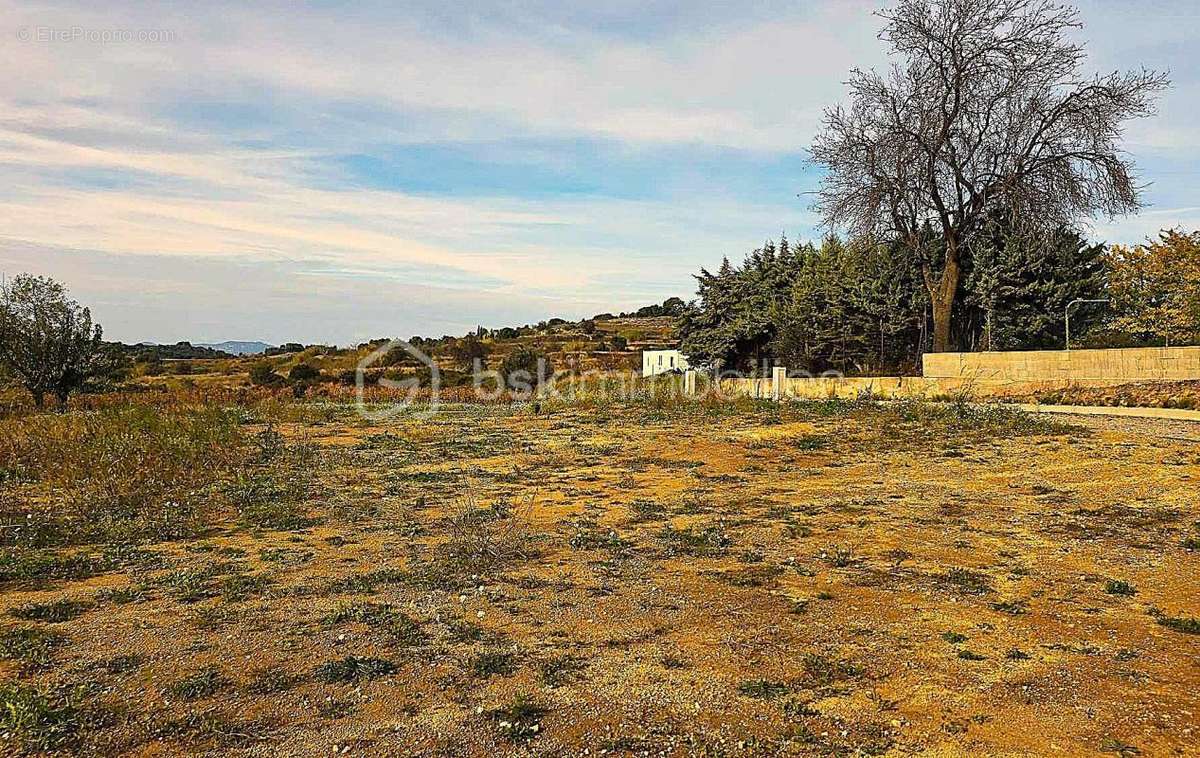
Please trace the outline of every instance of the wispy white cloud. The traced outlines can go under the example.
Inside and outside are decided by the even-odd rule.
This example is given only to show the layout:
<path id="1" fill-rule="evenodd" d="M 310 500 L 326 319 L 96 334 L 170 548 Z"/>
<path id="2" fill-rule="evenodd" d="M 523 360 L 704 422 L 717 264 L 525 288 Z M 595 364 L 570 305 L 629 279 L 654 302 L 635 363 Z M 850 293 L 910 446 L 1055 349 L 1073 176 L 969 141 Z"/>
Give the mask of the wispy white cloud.
<path id="1" fill-rule="evenodd" d="M 375 283 L 394 304 L 397 280 L 422 289 L 424 312 L 405 307 L 399 326 L 383 309 L 360 309 L 358 331 L 392 333 L 521 317 L 530 305 L 567 316 L 631 306 L 690 290 L 689 272 L 741 252 L 785 228 L 795 237 L 813 233 L 814 220 L 797 194 L 814 183 L 795 159 L 814 133 L 822 108 L 840 99 L 848 68 L 882 63 L 872 2 L 765 3 L 741 10 L 723 3 L 623 2 L 575 7 L 558 3 L 473 3 L 469 7 L 419 2 L 349 8 L 288 3 L 175 5 L 131 2 L 98 5 L 0 1 L 0 60 L 13 75 L 0 80 L 0 245 L 5 270 L 53 265 L 78 293 L 96 295 L 122 338 L 183 337 L 195 314 L 180 322 L 132 315 L 152 302 L 120 260 L 191 274 L 195 282 L 172 297 L 192 308 L 215 298 L 232 314 L 227 285 L 239 265 L 256 267 L 248 302 L 342 297 Z M 1199 225 L 1193 191 L 1200 139 L 1189 117 L 1197 88 L 1186 27 L 1200 15 L 1189 3 L 1163 3 L 1149 15 L 1103 0 L 1089 0 L 1083 9 L 1097 67 L 1146 64 L 1174 69 L 1178 87 L 1163 103 L 1163 117 L 1130 128 L 1130 148 L 1146 159 L 1152 209 L 1130 220 L 1095 224 L 1095 235 L 1133 242 L 1160 226 Z M 518 179 L 499 188 L 421 191 L 412 176 L 439 171 L 439 152 L 420 157 L 424 146 L 481 144 L 472 158 L 477 178 L 503 167 Z M 72 29 L 169 31 L 165 43 L 23 42 L 17 29 Z M 378 175 L 354 174 L 342 159 L 348 156 L 379 157 Z M 536 193 L 519 185 L 521 166 L 535 166 L 549 177 Z M 263 311 L 262 334 L 309 322 Z M 387 158 L 401 145 L 418 162 L 392 177 Z M 124 272 L 119 284 L 101 285 L 103 269 L 82 262 L 101 261 Z M 323 306 L 319 323 L 355 331 Z M 586 171 L 620 176 L 609 183 L 584 181 Z M 569 177 L 570 190 L 555 191 L 554 178 Z M 201 264 L 225 274 L 201 276 Z M 215 323 L 205 337 L 223 336 Z"/>

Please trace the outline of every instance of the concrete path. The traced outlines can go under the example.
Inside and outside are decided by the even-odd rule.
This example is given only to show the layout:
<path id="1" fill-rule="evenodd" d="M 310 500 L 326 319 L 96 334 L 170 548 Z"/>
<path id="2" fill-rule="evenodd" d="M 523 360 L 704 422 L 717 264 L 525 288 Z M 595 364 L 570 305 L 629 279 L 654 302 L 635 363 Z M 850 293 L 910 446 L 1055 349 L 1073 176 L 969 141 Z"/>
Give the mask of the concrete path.
<path id="1" fill-rule="evenodd" d="M 1011 404 L 1011 406 L 1029 412 L 1080 415 L 1111 416 L 1200 422 L 1200 411 L 1194 410 L 1145 407 L 1097 406 L 1049 405 L 1027 404 Z"/>

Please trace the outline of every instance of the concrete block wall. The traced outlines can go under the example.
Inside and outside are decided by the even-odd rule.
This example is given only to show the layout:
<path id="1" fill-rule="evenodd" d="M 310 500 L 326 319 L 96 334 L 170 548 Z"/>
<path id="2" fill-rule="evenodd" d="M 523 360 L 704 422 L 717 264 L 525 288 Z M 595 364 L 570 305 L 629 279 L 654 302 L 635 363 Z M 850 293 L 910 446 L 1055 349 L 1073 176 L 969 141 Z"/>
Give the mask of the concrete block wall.
<path id="1" fill-rule="evenodd" d="M 1053 382 L 1074 383 L 1095 381 L 1109 383 L 1200 379 L 1200 347 L 1093 349 L 1064 351 L 1030 351 L 963 353 L 928 353 L 923 356 L 923 374 L 925 378 L 961 379 L 987 383 L 998 382 Z"/>
<path id="2" fill-rule="evenodd" d="M 928 379 L 921 377 L 869 377 L 865 378 L 788 378 L 781 381 L 777 392 L 771 379 L 722 379 L 721 388 L 724 393 L 766 399 L 824 399 L 833 398 L 852 399 L 865 394 L 888 398 L 934 398 L 957 392 L 971 386 L 972 382 L 956 379 Z"/>

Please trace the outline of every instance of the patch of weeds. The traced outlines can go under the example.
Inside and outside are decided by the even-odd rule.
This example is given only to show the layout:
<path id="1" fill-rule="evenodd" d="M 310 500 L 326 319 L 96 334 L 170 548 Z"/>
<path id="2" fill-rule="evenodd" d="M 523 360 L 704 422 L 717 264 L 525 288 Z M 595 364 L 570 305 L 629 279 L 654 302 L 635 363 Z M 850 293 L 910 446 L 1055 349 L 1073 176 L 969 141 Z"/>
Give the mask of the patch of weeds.
<path id="1" fill-rule="evenodd" d="M 710 500 L 711 494 L 705 491 L 688 492 L 683 498 L 679 510 L 680 514 L 687 514 L 691 515 L 703 513 L 711 510 L 712 506 Z M 710 477 L 710 479 L 719 479 L 719 477 Z"/>
<path id="2" fill-rule="evenodd" d="M 967 636 L 957 632 L 951 631 L 942 632 L 941 639 L 951 644 L 961 644 L 969 639 Z"/>
<path id="3" fill-rule="evenodd" d="M 143 601 L 148 598 L 148 592 L 144 586 L 131 586 L 116 588 L 108 588 L 99 591 L 96 596 L 97 601 L 102 602 L 109 602 L 120 605 Z"/>
<path id="4" fill-rule="evenodd" d="M 990 604 L 993 610 L 1010 615 L 1021 615 L 1028 612 L 1028 603 L 1023 600 L 1009 600 Z"/>
<path id="5" fill-rule="evenodd" d="M 353 713 L 355 709 L 354 704 L 350 701 L 338 699 L 330 696 L 320 702 L 317 706 L 317 713 L 321 718 L 329 720 L 337 720 L 345 717 Z"/>
<path id="6" fill-rule="evenodd" d="M 807 677 L 817 685 L 826 686 L 838 680 L 856 678 L 863 673 L 861 668 L 852 662 L 835 660 L 820 654 L 809 653 L 804 656 L 803 665 Z"/>
<path id="7" fill-rule="evenodd" d="M 482 627 L 468 620 L 462 619 L 452 619 L 446 622 L 447 629 L 452 639 L 457 642 L 465 644 L 482 641 L 488 636 L 488 632 Z"/>
<path id="8" fill-rule="evenodd" d="M 143 550 L 124 543 L 114 543 L 107 546 L 98 554 L 87 552 L 65 553 L 46 550 L 28 550 L 17 548 L 0 548 L 0 583 L 11 582 L 26 582 L 36 584 L 58 581 L 73 581 L 86 579 L 125 567 L 135 566 L 144 568 L 162 560 L 162 554 L 153 551 Z"/>
<path id="9" fill-rule="evenodd" d="M 357 681 L 363 679 L 372 679 L 389 675 L 397 671 L 396 665 L 390 661 L 378 658 L 351 655 L 341 659 L 330 661 L 319 666 L 314 671 L 314 676 L 321 681 L 328 683 L 344 683 Z"/>
<path id="10" fill-rule="evenodd" d="M 144 662 L 144 658 L 136 654 L 127 654 L 113 657 L 102 662 L 103 670 L 107 673 L 113 675 L 119 675 L 131 672 L 139 668 Z"/>
<path id="11" fill-rule="evenodd" d="M 1136 595 L 1137 591 L 1133 585 L 1127 581 L 1123 580 L 1108 580 L 1105 587 L 1106 593 L 1111 595 L 1128 596 L 1132 596 Z"/>
<path id="12" fill-rule="evenodd" d="M 800 539 L 809 537 L 813 534 L 811 527 L 801 524 L 788 523 L 784 528 L 784 532 L 789 538 L 796 539 Z"/>
<path id="13" fill-rule="evenodd" d="M 119 568 L 116 563 L 101 556 L 96 556 L 84 553 L 64 554 L 48 551 L 31 551 L 12 549 L 5 549 L 0 554 L 0 583 L 11 582 L 32 582 L 78 580 L 86 579 Z"/>
<path id="14" fill-rule="evenodd" d="M 30 603 L 10 610 L 10 615 L 23 620 L 32 621 L 40 621 L 50 623 L 62 623 L 78 617 L 93 607 L 93 602 L 69 599 L 61 599 L 43 603 Z"/>
<path id="15" fill-rule="evenodd" d="M 750 698 L 768 700 L 784 695 L 789 691 L 789 687 L 786 683 L 760 679 L 742 681 L 738 687 L 739 694 Z"/>
<path id="16" fill-rule="evenodd" d="M 1099 750 L 1105 753 L 1113 753 L 1123 758 L 1131 758 L 1142 754 L 1141 750 L 1135 746 L 1123 742 L 1115 738 L 1107 738 L 1100 743 Z"/>
<path id="17" fill-rule="evenodd" d="M 640 522 L 661 521 L 668 516 L 666 505 L 652 500 L 638 498 L 631 502 L 629 506 L 633 521 Z"/>
<path id="18" fill-rule="evenodd" d="M 790 440 L 791 446 L 798 450 L 805 451 L 813 451 L 826 449 L 832 445 L 832 441 L 828 436 L 819 434 L 810 434 L 794 438 Z"/>
<path id="19" fill-rule="evenodd" d="M 354 575 L 333 581 L 326 588 L 327 594 L 373 594 L 380 585 L 404 583 L 410 579 L 410 575 L 402 570 L 389 568 L 387 569 L 380 569 L 364 574 Z"/>
<path id="20" fill-rule="evenodd" d="M 492 650 L 494 651 L 485 651 L 477 654 L 470 659 L 469 667 L 473 675 L 478 678 L 488 678 L 495 675 L 508 676 L 516 672 L 517 668 L 516 656 L 512 652 Z"/>
<path id="21" fill-rule="evenodd" d="M 271 578 L 264 574 L 236 574 L 226 578 L 221 582 L 220 591 L 224 600 L 228 602 L 242 602 L 255 595 L 262 594 L 271 583 Z"/>
<path id="22" fill-rule="evenodd" d="M 598 528 L 592 522 L 582 521 L 577 524 L 574 533 L 567 543 L 571 548 L 577 550 L 586 550 L 603 549 L 615 552 L 624 550 L 631 546 L 630 542 L 622 538 L 615 530 Z"/>
<path id="23" fill-rule="evenodd" d="M 957 657 L 964 660 L 975 661 L 980 661 L 985 660 L 985 656 L 966 649 L 962 649 L 957 652 Z"/>
<path id="24" fill-rule="evenodd" d="M 822 553 L 822 557 L 830 566 L 838 568 L 848 567 L 854 563 L 854 559 L 851 548 L 838 545 L 832 545 L 827 550 Z"/>
<path id="25" fill-rule="evenodd" d="M 531 591 L 542 590 L 551 587 L 553 583 L 548 580 L 533 576 L 506 576 L 502 579 L 521 589 Z"/>
<path id="26" fill-rule="evenodd" d="M 226 687 L 230 683 L 217 669 L 209 668 L 192 674 L 171 684 L 168 691 L 177 697 L 190 701 L 210 697 Z"/>
<path id="27" fill-rule="evenodd" d="M 899 568 L 900 565 L 914 556 L 911 553 L 901 548 L 888 549 L 884 554 L 894 568 Z"/>
<path id="28" fill-rule="evenodd" d="M 278 694 L 292 689 L 304 681 L 304 678 L 281 667 L 269 667 L 252 672 L 250 680 L 244 688 L 247 693 L 255 695 L 269 695 Z"/>
<path id="29" fill-rule="evenodd" d="M 308 528 L 314 524 L 314 520 L 308 518 L 301 504 L 303 497 L 303 484 L 296 479 L 266 474 L 251 474 L 239 476 L 227 489 L 227 495 L 237 509 L 243 524 L 254 529 L 291 531 Z"/>
<path id="30" fill-rule="evenodd" d="M 938 582 L 946 587 L 966 594 L 978 595 L 993 591 L 990 577 L 980 572 L 955 566 L 937 577 Z"/>
<path id="31" fill-rule="evenodd" d="M 12 738 L 26 750 L 39 752 L 55 750 L 66 747 L 75 740 L 80 726 L 81 716 L 78 704 L 72 694 L 56 694 L 31 686 L 14 682 L 0 683 L 0 732 L 4 738 Z"/>
<path id="32" fill-rule="evenodd" d="M 660 539 L 665 543 L 668 553 L 673 556 L 708 557 L 722 557 L 733 543 L 722 525 L 718 524 L 698 530 L 692 529 L 675 529 L 668 525 L 660 535 Z"/>
<path id="33" fill-rule="evenodd" d="M 266 740 L 266 726 L 259 721 L 249 720 L 240 721 L 230 719 L 215 710 L 207 710 L 199 712 L 191 712 L 180 718 L 169 720 L 159 724 L 150 732 L 154 738 L 181 742 L 189 744 L 204 743 L 214 743 L 219 746 L 228 748 L 243 747 Z"/>
<path id="34" fill-rule="evenodd" d="M 738 560 L 743 563 L 749 564 L 760 563 L 765 559 L 765 555 L 760 549 L 748 549 L 738 555 Z"/>
<path id="35" fill-rule="evenodd" d="M 539 734 L 541 729 L 541 720 L 548 711 L 523 693 L 518 693 L 510 703 L 506 706 L 488 711 L 485 714 L 488 719 L 495 722 L 505 737 L 512 742 L 529 741 Z"/>
<path id="36" fill-rule="evenodd" d="M 267 563 L 274 563 L 293 566 L 302 565 L 312 560 L 314 556 L 313 551 L 305 551 L 287 548 L 262 548 L 259 553 L 260 560 Z"/>
<path id="37" fill-rule="evenodd" d="M 747 566 L 741 569 L 728 571 L 703 572 L 703 575 L 708 576 L 732 586 L 745 588 L 769 586 L 775 584 L 777 578 L 784 573 L 784 569 L 775 565 L 760 564 Z"/>
<path id="38" fill-rule="evenodd" d="M 157 583 L 168 589 L 171 595 L 180 602 L 187 603 L 192 603 L 215 596 L 216 592 L 212 579 L 223 570 L 223 566 L 213 564 L 204 567 L 181 569 L 170 573 L 159 579 Z"/>
<path id="39" fill-rule="evenodd" d="M 538 669 L 543 682 L 549 687 L 558 687 L 573 680 L 588 667 L 587 661 L 572 655 L 564 654 L 539 662 Z"/>
<path id="40" fill-rule="evenodd" d="M 17 661 L 30 668 L 44 668 L 50 665 L 54 652 L 66 642 L 67 638 L 63 635 L 34 627 L 18 627 L 0 631 L 0 659 Z"/>
<path id="41" fill-rule="evenodd" d="M 420 646 L 426 639 L 419 623 L 389 604 L 369 603 L 344 604 L 324 619 L 324 623 L 330 627 L 351 622 L 365 624 L 373 630 L 382 631 L 396 643 L 406 646 Z"/>
<path id="42" fill-rule="evenodd" d="M 227 605 L 208 605 L 197 608 L 192 617 L 196 626 L 203 630 L 210 631 L 229 626 L 245 615 L 241 612 Z"/>
<path id="43" fill-rule="evenodd" d="M 190 537 L 203 530 L 216 514 L 205 491 L 214 479 L 237 467 L 244 457 L 243 437 L 233 410 L 176 403 L 160 405 L 131 403 L 79 413 L 39 414 L 4 424 L 5 458 L 15 460 L 36 477 L 39 485 L 56 494 L 53 511 L 29 507 L 21 537 L 43 545 L 117 542 L 163 541 Z"/>
<path id="44" fill-rule="evenodd" d="M 1200 619 L 1189 617 L 1174 617 L 1160 616 L 1157 620 L 1158 624 L 1172 630 L 1189 634 L 1200 634 Z"/>
<path id="45" fill-rule="evenodd" d="M 792 719 L 811 718 L 819 716 L 820 712 L 807 700 L 794 696 L 786 699 L 781 705 L 781 710 L 788 718 Z"/>

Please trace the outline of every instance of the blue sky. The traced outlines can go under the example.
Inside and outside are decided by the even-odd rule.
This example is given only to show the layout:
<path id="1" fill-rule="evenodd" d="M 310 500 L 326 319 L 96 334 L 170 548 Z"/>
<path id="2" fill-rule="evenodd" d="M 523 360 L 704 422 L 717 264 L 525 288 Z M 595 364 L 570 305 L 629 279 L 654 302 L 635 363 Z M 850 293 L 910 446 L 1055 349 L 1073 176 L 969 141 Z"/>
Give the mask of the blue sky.
<path id="1" fill-rule="evenodd" d="M 108 337 L 130 341 L 251 339 L 350 342 L 377 336 L 462 333 L 479 323 L 495 326 L 634 308 L 672 295 L 691 296 L 695 270 L 744 253 L 781 232 L 800 240 L 821 234 L 804 195 L 820 180 L 803 159 L 823 108 L 841 100 L 848 68 L 883 64 L 873 2 L 668 2 L 279 3 L 223 4 L 0 2 L 6 77 L 0 88 L 0 272 L 41 272 L 63 280 L 106 326 Z M 1135 242 L 1163 227 L 1200 228 L 1200 131 L 1193 112 L 1199 97 L 1193 35 L 1200 13 L 1195 2 L 1127 3 L 1095 0 L 1081 4 L 1092 70 L 1145 66 L 1171 70 L 1174 82 L 1155 119 L 1130 125 L 1126 144 L 1147 183 L 1147 209 L 1136 217 L 1093 223 L 1096 239 Z"/>

